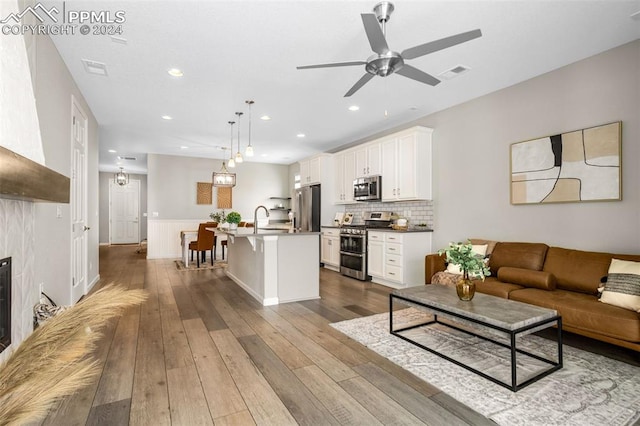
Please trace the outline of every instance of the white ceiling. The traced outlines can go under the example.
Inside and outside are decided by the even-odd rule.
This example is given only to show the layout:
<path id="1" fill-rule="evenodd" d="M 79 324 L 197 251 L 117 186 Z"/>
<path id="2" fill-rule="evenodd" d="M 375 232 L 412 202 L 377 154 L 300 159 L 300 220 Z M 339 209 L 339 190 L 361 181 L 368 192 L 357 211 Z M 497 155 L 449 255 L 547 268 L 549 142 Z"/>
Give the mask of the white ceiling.
<path id="1" fill-rule="evenodd" d="M 295 66 L 335 62 L 364 60 L 372 54 L 359 14 L 371 12 L 376 1 L 262 1 L 66 1 L 66 10 L 125 11 L 126 21 L 121 25 L 126 44 L 114 42 L 109 36 L 81 35 L 52 37 L 57 47 L 100 125 L 100 171 L 116 171 L 116 155 L 135 156 L 138 160 L 121 162 L 127 172 L 146 172 L 146 153 L 153 153 L 227 159 L 230 136 L 228 121 L 236 119 L 234 111 L 243 111 L 241 138 L 243 150 L 247 142 L 248 116 L 245 100 L 253 99 L 252 140 L 257 155 L 249 161 L 289 164 L 315 153 L 327 151 L 384 130 L 514 84 L 631 41 L 640 38 L 640 20 L 632 15 L 640 10 L 640 0 L 570 1 L 394 1 L 395 10 L 387 27 L 387 39 L 391 49 L 399 52 L 415 45 L 477 28 L 482 29 L 483 37 L 407 62 L 433 76 L 460 64 L 470 67 L 471 71 L 433 87 L 396 75 L 374 78 L 350 99 L 342 96 L 364 73 L 364 66 L 302 70 Z M 102 62 L 107 65 L 108 77 L 87 74 L 80 59 Z M 184 70 L 184 77 L 177 79 L 166 74 L 172 66 Z M 45 5 L 62 7 L 62 2 L 44 1 Z M 349 105 L 359 105 L 359 112 L 348 111 Z M 270 121 L 259 120 L 264 113 L 272 117 Z M 170 122 L 160 118 L 164 114 L 174 117 Z M 303 140 L 295 136 L 299 133 L 307 134 Z"/>

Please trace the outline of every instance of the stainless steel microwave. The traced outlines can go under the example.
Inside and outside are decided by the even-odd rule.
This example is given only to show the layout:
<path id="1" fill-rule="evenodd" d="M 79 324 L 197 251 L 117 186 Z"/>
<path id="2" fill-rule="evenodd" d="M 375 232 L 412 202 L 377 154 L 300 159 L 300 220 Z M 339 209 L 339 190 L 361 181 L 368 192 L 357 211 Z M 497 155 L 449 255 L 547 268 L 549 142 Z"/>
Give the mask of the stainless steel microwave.
<path id="1" fill-rule="evenodd" d="M 367 177 L 358 178 L 354 180 L 354 189 L 353 187 L 354 200 L 359 201 L 370 201 L 381 200 L 381 176 L 371 176 Z"/>

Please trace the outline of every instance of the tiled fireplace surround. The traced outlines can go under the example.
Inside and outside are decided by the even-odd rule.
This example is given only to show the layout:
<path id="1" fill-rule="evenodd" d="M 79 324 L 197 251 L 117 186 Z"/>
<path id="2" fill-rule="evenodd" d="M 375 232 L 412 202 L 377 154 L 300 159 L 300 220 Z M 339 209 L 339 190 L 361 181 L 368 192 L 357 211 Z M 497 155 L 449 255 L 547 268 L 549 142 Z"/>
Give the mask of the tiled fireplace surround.
<path id="1" fill-rule="evenodd" d="M 11 330 L 12 342 L 8 349 L 0 354 L 0 362 L 4 361 L 8 356 L 33 330 L 33 306 L 37 302 L 38 296 L 35 281 L 35 274 L 36 260 L 34 256 L 35 244 L 34 226 L 35 220 L 35 204 L 31 202 L 0 198 L 0 259 L 7 257 L 12 257 L 12 271 Z"/>

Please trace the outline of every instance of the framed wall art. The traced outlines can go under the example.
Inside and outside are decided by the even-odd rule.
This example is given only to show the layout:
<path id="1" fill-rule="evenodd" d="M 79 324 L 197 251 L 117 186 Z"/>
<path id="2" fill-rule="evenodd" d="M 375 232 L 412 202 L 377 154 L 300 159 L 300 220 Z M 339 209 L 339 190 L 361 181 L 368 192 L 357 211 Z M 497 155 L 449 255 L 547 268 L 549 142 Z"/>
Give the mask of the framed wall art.
<path id="1" fill-rule="evenodd" d="M 617 201 L 622 199 L 621 150 L 621 135 L 622 121 L 511 144 L 510 150 L 511 180 L 510 196 L 512 205 L 529 204 L 598 201 Z"/>
<path id="2" fill-rule="evenodd" d="M 211 182 L 197 182 L 197 204 L 212 204 L 212 186 Z"/>

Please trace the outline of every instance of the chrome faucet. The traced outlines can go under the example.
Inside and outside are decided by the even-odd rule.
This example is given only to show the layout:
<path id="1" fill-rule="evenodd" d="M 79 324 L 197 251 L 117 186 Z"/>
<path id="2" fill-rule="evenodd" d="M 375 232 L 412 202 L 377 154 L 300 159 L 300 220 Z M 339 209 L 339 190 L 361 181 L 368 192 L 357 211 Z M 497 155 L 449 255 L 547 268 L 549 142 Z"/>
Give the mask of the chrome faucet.
<path id="1" fill-rule="evenodd" d="M 258 233 L 258 228 L 257 213 L 260 208 L 264 209 L 267 217 L 269 217 L 269 213 L 268 209 L 264 206 L 262 205 L 260 205 L 255 209 L 254 214 L 254 228 L 253 233 L 256 234 Z"/>

